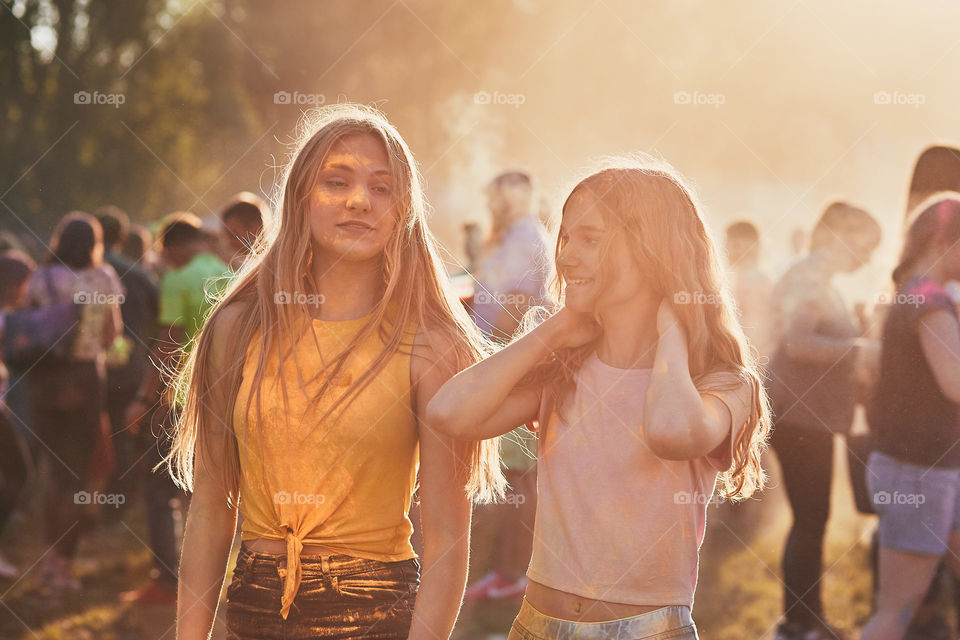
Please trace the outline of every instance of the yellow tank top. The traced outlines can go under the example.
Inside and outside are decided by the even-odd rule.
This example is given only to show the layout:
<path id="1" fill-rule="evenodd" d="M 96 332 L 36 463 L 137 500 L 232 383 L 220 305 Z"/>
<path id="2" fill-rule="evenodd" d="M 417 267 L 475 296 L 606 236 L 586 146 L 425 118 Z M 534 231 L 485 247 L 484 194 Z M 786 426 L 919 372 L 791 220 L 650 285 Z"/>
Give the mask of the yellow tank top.
<path id="1" fill-rule="evenodd" d="M 295 347 L 296 358 L 289 354 L 281 361 L 275 350 L 267 360 L 260 388 L 259 413 L 255 394 L 247 405 L 258 360 L 259 338 L 250 345 L 234 410 L 234 426 L 238 443 L 241 475 L 239 511 L 243 517 L 242 540 L 263 538 L 287 541 L 287 561 L 281 615 L 286 618 L 301 580 L 300 552 L 304 544 L 318 544 L 351 556 L 389 562 L 417 557 L 410 543 L 412 527 L 408 514 L 418 466 L 418 435 L 412 407 L 409 353 L 415 332 L 410 329 L 400 348 L 373 381 L 349 404 L 339 419 L 320 420 L 335 399 L 366 371 L 384 346 L 377 332 L 359 345 L 346 362 L 330 392 L 316 400 L 325 366 L 346 347 L 368 320 L 370 316 L 348 321 L 312 321 L 311 330 L 305 331 Z"/>

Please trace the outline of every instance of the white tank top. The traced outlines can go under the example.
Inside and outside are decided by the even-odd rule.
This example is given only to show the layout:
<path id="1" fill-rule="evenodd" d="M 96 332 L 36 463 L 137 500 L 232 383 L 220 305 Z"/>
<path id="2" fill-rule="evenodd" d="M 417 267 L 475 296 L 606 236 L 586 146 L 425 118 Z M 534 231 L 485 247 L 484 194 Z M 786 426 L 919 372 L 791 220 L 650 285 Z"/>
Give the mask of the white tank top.
<path id="1" fill-rule="evenodd" d="M 698 554 L 705 530 L 706 508 L 713 495 L 718 471 L 729 467 L 729 459 L 702 458 L 690 461 L 668 461 L 657 457 L 644 445 L 642 424 L 644 401 L 651 369 L 624 370 L 611 367 L 592 354 L 576 375 L 576 390 L 567 398 L 559 415 L 554 410 L 540 433 L 538 449 L 538 498 L 533 553 L 527 574 L 531 580 L 552 588 L 591 599 L 635 605 L 692 605 L 698 572 Z"/>

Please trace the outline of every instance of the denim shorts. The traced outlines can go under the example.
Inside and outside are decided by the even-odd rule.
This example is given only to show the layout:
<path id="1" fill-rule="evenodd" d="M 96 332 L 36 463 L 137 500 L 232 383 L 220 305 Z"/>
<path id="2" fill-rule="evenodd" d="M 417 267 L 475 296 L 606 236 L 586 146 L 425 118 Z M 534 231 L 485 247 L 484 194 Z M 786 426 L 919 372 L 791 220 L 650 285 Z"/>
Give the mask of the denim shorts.
<path id="1" fill-rule="evenodd" d="M 942 555 L 947 551 L 947 541 L 951 532 L 960 529 L 960 470 L 921 466 L 902 462 L 876 450 L 870 456 L 867 468 L 867 482 L 873 504 L 879 519 L 878 533 L 880 546 L 887 548 L 923 554 Z"/>
<path id="2" fill-rule="evenodd" d="M 698 635 L 688 607 L 682 606 L 669 606 L 639 615 L 612 621 L 588 623 L 564 620 L 544 615 L 532 607 L 524 597 L 521 609 L 514 622 L 507 640 L 690 640 L 698 640 Z"/>
<path id="3" fill-rule="evenodd" d="M 281 568 L 285 573 L 286 555 L 252 552 L 243 544 L 227 594 L 227 640 L 298 640 L 329 639 L 400 640 L 408 637 L 419 580 L 420 563 L 415 559 L 393 562 L 383 562 L 342 555 L 305 555 L 301 556 L 302 580 L 286 620 L 280 615 L 283 586 Z"/>

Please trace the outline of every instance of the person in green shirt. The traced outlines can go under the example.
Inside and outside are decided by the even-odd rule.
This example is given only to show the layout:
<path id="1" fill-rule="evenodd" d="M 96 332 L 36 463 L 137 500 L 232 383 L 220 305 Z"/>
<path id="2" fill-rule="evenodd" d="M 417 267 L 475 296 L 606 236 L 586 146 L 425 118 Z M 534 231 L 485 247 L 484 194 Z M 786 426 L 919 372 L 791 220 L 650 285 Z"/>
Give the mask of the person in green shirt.
<path id="1" fill-rule="evenodd" d="M 194 214 L 180 213 L 169 217 L 160 234 L 162 260 L 167 269 L 160 282 L 158 330 L 152 356 L 157 365 L 149 368 L 139 392 L 127 412 L 127 424 L 136 425 L 145 417 L 152 433 L 144 434 L 144 447 L 147 451 L 149 468 L 153 468 L 169 450 L 170 443 L 168 435 L 172 425 L 169 407 L 164 399 L 164 382 L 160 371 L 174 371 L 183 350 L 188 349 L 202 326 L 216 296 L 232 274 L 227 265 L 211 253 L 199 219 Z M 155 560 L 151 583 L 141 590 L 125 594 L 122 599 L 143 603 L 171 603 L 176 601 L 178 552 L 174 530 L 174 520 L 171 499 L 186 496 L 177 489 L 167 474 L 149 473 L 144 488 L 150 543 Z"/>
<path id="2" fill-rule="evenodd" d="M 159 324 L 181 330 L 183 335 L 176 341 L 180 347 L 188 345 L 202 325 L 211 307 L 212 299 L 219 291 L 225 281 L 231 274 L 229 267 L 213 254 L 203 250 L 203 245 L 190 243 L 180 246 L 167 247 L 164 237 L 164 260 L 172 264 L 173 268 L 164 275 L 161 282 Z M 177 255 L 181 261 L 179 267 L 173 259 L 168 261 L 167 254 Z M 205 240 L 201 237 L 199 241 L 205 244 Z M 183 224 L 175 221 L 174 225 Z"/>

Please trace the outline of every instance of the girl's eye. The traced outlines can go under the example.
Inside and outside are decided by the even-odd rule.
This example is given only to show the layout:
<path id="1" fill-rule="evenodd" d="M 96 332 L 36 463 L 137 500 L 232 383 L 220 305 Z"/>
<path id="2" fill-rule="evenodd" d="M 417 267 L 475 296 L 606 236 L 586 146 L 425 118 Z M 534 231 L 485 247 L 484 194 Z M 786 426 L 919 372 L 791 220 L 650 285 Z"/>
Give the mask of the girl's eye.
<path id="1" fill-rule="evenodd" d="M 385 195 L 391 193 L 390 187 L 383 185 L 377 185 L 372 189 L 376 192 Z"/>
<path id="2" fill-rule="evenodd" d="M 346 186 L 346 182 L 339 178 L 333 178 L 326 180 L 326 185 L 333 187 L 341 187 Z"/>

